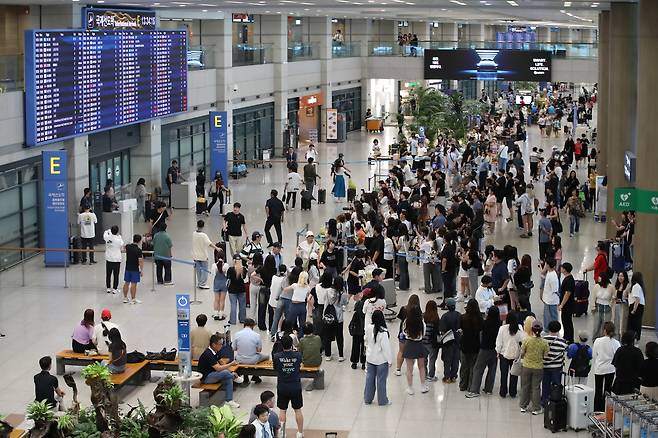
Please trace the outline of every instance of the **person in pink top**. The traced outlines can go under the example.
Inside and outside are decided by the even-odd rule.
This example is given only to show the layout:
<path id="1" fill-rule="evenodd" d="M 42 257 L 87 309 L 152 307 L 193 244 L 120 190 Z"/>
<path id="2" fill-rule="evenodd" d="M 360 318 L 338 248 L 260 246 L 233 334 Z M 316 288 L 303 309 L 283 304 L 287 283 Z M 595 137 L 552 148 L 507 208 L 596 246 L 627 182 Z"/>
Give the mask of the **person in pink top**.
<path id="1" fill-rule="evenodd" d="M 74 329 L 72 336 L 72 348 L 75 353 L 84 353 L 90 350 L 95 350 L 96 348 L 93 342 L 94 326 L 94 313 L 93 309 L 85 309 L 83 320 Z"/>

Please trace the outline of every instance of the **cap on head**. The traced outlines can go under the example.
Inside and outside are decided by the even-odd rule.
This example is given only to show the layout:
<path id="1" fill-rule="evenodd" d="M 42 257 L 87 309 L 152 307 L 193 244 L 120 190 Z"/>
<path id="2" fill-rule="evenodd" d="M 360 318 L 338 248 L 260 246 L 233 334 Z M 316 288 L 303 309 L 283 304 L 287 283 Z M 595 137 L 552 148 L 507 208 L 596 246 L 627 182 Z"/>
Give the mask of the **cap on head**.
<path id="1" fill-rule="evenodd" d="M 111 311 L 108 309 L 106 308 L 102 310 L 101 315 L 101 319 L 106 320 L 110 320 L 112 316 Z"/>
<path id="2" fill-rule="evenodd" d="M 251 239 L 254 240 L 255 240 L 261 237 L 263 235 L 260 232 L 256 231 L 255 230 L 252 234 Z"/>
<path id="3" fill-rule="evenodd" d="M 307 237 L 314 237 L 314 235 L 313 231 L 307 231 L 306 236 Z"/>
<path id="4" fill-rule="evenodd" d="M 578 333 L 579 340 L 583 342 L 587 342 L 589 338 L 589 336 L 587 332 L 583 330 Z"/>
<path id="5" fill-rule="evenodd" d="M 446 306 L 451 309 L 454 309 L 456 306 L 456 302 L 454 298 L 450 297 L 445 300 L 445 302 Z"/>

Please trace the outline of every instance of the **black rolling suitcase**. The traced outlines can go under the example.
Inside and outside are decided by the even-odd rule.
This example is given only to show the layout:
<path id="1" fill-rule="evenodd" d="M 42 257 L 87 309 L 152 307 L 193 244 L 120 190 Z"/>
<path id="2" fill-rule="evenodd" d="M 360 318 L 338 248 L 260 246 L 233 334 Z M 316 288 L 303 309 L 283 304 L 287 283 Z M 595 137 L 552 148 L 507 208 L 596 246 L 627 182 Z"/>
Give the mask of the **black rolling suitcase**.
<path id="1" fill-rule="evenodd" d="M 549 430 L 553 433 L 567 430 L 567 420 L 568 404 L 565 391 L 565 386 L 562 384 L 553 384 L 550 389 L 549 396 L 544 414 L 544 428 Z"/>
<path id="2" fill-rule="evenodd" d="M 318 192 L 318 203 L 321 204 L 325 204 L 326 202 L 326 198 L 327 194 L 326 189 L 319 189 Z"/>
<path id="3" fill-rule="evenodd" d="M 355 200 L 356 196 L 356 189 L 352 188 L 348 188 L 347 191 L 347 200 L 348 202 L 352 202 Z"/>
<path id="4" fill-rule="evenodd" d="M 82 246 L 81 244 L 81 240 L 78 236 L 74 236 L 70 238 L 69 245 L 69 249 L 79 250 Z M 76 251 L 70 251 L 69 254 L 69 258 L 70 264 L 80 264 L 80 257 L 81 253 Z"/>
<path id="5" fill-rule="evenodd" d="M 301 209 L 304 210 L 310 210 L 311 208 L 311 202 L 313 198 L 312 192 L 305 190 L 301 192 Z"/>

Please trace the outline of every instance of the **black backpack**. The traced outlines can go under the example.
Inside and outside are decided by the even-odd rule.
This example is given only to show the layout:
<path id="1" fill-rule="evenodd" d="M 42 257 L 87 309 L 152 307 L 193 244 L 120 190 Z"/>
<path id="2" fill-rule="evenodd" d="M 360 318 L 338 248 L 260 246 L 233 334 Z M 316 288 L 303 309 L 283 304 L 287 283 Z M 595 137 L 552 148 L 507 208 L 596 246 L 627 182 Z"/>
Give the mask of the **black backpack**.
<path id="1" fill-rule="evenodd" d="M 326 304 L 323 312 L 322 321 L 325 326 L 335 326 L 338 322 L 337 315 L 335 307 L 333 304 Z"/>
<path id="2" fill-rule="evenodd" d="M 276 338 L 275 336 L 275 341 L 273 344 L 271 354 L 272 358 L 275 354 L 280 353 L 284 351 L 283 346 L 281 340 L 281 338 L 277 332 Z"/>
<path id="3" fill-rule="evenodd" d="M 569 371 L 572 372 L 575 377 L 587 377 L 591 369 L 591 361 L 589 357 L 588 358 L 587 346 L 578 346 L 578 349 L 572 359 L 569 367 Z"/>

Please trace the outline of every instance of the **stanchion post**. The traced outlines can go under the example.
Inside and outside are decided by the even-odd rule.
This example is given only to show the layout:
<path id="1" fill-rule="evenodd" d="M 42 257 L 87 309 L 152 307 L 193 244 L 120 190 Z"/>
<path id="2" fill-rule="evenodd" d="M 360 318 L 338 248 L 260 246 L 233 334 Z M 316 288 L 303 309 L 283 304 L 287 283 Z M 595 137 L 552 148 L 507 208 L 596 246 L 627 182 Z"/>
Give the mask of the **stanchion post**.
<path id="1" fill-rule="evenodd" d="M 197 298 L 197 286 L 196 265 L 196 261 L 194 261 L 193 268 L 193 298 L 190 302 L 190 304 L 200 304 L 203 302 L 199 300 Z"/>
<path id="2" fill-rule="evenodd" d="M 64 264 L 64 288 L 68 288 L 68 266 L 69 264 L 67 259 Z M 70 261 L 70 256 L 69 259 Z"/>
<path id="3" fill-rule="evenodd" d="M 20 253 L 21 265 L 22 283 L 22 287 L 25 287 L 25 264 L 24 253 L 22 249 L 21 249 Z"/>
<path id="4" fill-rule="evenodd" d="M 155 285 L 156 279 L 156 264 L 155 255 L 153 252 L 152 257 L 153 257 L 152 270 L 152 287 L 151 291 L 154 292 L 156 291 Z"/>

